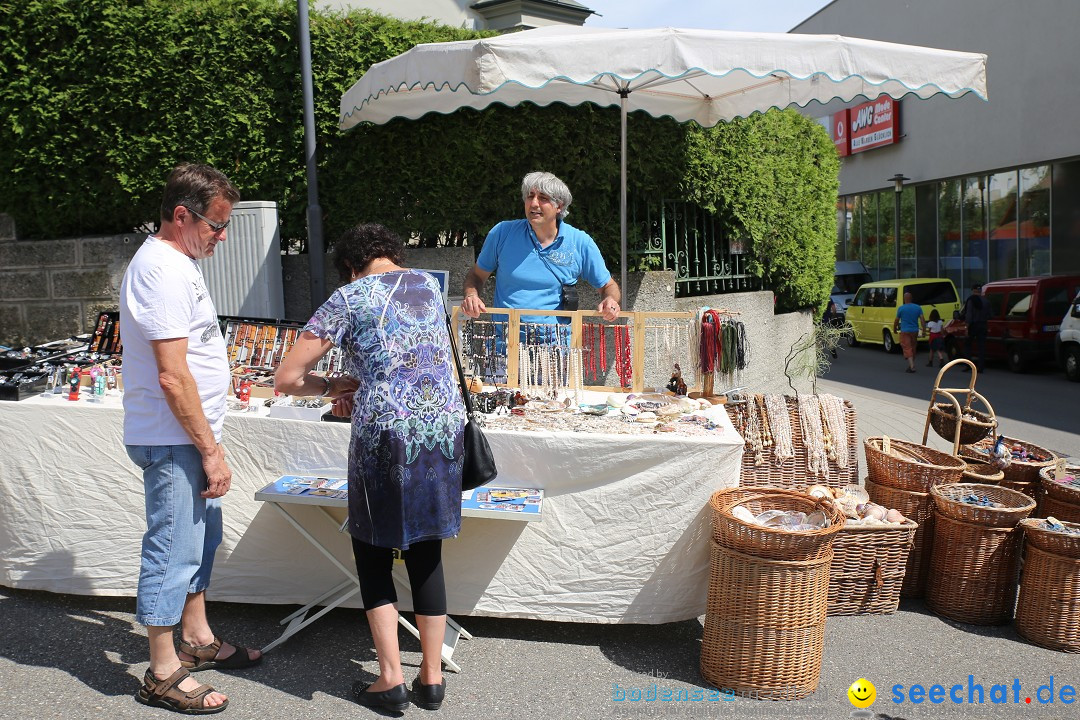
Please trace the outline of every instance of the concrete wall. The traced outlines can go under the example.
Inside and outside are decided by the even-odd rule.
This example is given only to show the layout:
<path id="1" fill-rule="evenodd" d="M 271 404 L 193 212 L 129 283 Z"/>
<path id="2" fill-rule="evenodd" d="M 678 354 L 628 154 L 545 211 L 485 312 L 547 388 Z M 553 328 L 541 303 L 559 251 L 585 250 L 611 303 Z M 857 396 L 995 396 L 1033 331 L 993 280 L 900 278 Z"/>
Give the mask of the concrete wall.
<path id="1" fill-rule="evenodd" d="M 910 96 L 902 101 L 901 123 L 902 140 L 895 145 L 844 158 L 841 174 L 841 195 L 890 188 L 888 178 L 899 172 L 918 182 L 981 173 L 1080 155 L 1080 138 L 1075 125 L 1080 99 L 1062 79 L 1072 78 L 1080 61 L 1076 32 L 1080 24 L 1080 4 L 1074 0 L 1041 0 L 1029 3 L 1010 0 L 836 0 L 793 29 L 792 33 L 835 34 L 946 49 L 986 53 L 987 63 L 988 103 L 970 94 L 956 100 L 940 96 L 922 100 Z M 827 113 L 813 107 L 804 113 L 817 117 Z"/>
<path id="2" fill-rule="evenodd" d="M 14 346 L 31 345 L 92 331 L 94 321 L 102 310 L 117 310 L 120 283 L 126 264 L 141 243 L 143 235 L 133 234 L 53 240 L 20 241 L 16 239 L 14 224 L 9 216 L 0 214 L 0 342 Z"/>

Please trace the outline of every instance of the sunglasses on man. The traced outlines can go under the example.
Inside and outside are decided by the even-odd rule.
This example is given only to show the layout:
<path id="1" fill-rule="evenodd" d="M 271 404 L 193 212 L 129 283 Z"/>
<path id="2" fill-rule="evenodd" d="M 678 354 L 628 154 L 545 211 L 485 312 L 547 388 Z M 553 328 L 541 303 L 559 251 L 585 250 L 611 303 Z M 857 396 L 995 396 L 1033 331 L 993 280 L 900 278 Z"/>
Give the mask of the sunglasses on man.
<path id="1" fill-rule="evenodd" d="M 183 206 L 199 219 L 207 224 L 215 234 L 220 233 L 228 228 L 231 222 L 231 218 L 223 223 L 216 223 L 210 220 L 206 217 L 188 206 Z"/>

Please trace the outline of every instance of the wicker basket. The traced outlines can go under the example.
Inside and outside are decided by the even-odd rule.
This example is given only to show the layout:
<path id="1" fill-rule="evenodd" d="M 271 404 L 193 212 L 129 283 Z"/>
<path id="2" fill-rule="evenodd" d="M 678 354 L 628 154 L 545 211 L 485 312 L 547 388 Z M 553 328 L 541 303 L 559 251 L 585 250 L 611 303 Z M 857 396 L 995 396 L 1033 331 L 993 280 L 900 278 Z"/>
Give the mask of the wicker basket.
<path id="1" fill-rule="evenodd" d="M 889 508 L 894 508 L 919 525 L 914 535 L 912 548 L 908 555 L 900 595 L 906 597 L 921 597 L 925 590 L 933 541 L 933 506 L 929 493 L 918 493 L 878 485 L 867 478 L 865 485 L 871 501 Z"/>
<path id="2" fill-rule="evenodd" d="M 1048 517 L 1052 517 L 1065 522 L 1080 523 L 1080 504 L 1075 504 L 1064 502 L 1054 497 L 1044 494 L 1039 502 L 1038 515 L 1043 518 Z"/>
<path id="3" fill-rule="evenodd" d="M 779 495 L 789 495 L 804 500 L 810 497 L 805 493 L 768 487 L 749 486 L 726 488 L 714 492 L 710 499 L 709 504 L 711 511 L 713 540 L 719 540 L 723 527 L 727 527 L 722 520 L 726 507 L 741 504 L 743 500 L 765 493 Z"/>
<path id="4" fill-rule="evenodd" d="M 1016 599 L 1017 580 L 1022 548 L 1022 533 L 1019 528 L 1002 528 L 956 520 L 934 511 L 934 536 L 925 604 L 936 614 L 964 623 L 990 625 L 1007 623 L 1011 619 Z"/>
<path id="5" fill-rule="evenodd" d="M 942 514 L 953 519 L 995 527 L 1013 527 L 1021 520 L 1027 517 L 1034 511 L 1036 504 L 1029 496 L 1014 490 L 1000 486 L 969 483 L 957 483 L 953 484 L 934 486 L 930 491 L 936 510 Z M 980 506 L 962 502 L 961 498 L 970 494 L 985 497 L 1004 506 L 997 508 Z"/>
<path id="6" fill-rule="evenodd" d="M 829 583 L 828 612 L 830 616 L 892 613 L 897 609 L 910 552 L 919 526 L 916 522 L 908 520 L 902 526 L 873 526 L 845 525 L 836 535 L 833 542 L 833 555 Z"/>
<path id="7" fill-rule="evenodd" d="M 999 469 L 986 462 L 965 458 L 965 462 L 967 467 L 962 474 L 962 482 L 986 484 L 999 484 L 1004 478 L 1004 473 Z"/>
<path id="8" fill-rule="evenodd" d="M 1044 527 L 1044 519 L 1028 518 L 1021 521 L 1020 525 L 1024 531 L 1025 542 L 1028 547 L 1036 547 L 1046 552 L 1065 557 L 1080 559 L 1080 535 L 1052 531 Z M 1075 528 L 1080 528 L 1080 523 L 1064 522 L 1068 526 Z"/>
<path id="9" fill-rule="evenodd" d="M 829 578 L 830 555 L 806 562 L 794 562 L 765 559 L 731 550 L 715 542 L 711 544 L 709 593 L 702 639 L 700 666 L 702 676 L 715 687 L 734 691 L 737 695 L 759 699 L 786 700 L 800 699 L 816 691 L 821 669 Z"/>
<path id="10" fill-rule="evenodd" d="M 932 485 L 960 482 L 966 463 L 961 459 L 926 446 L 890 439 L 891 453 L 884 453 L 884 437 L 870 437 L 864 442 L 869 478 L 875 483 L 898 489 L 926 493 Z"/>
<path id="11" fill-rule="evenodd" d="M 714 540 L 726 548 L 758 557 L 785 561 L 808 561 L 831 555 L 831 546 L 834 535 L 842 528 L 843 514 L 833 503 L 790 491 L 777 492 L 770 489 L 759 494 L 728 501 L 720 511 L 714 514 Z M 734 517 L 730 512 L 736 505 L 741 505 L 756 515 L 767 510 L 800 511 L 808 514 L 818 510 L 824 512 L 829 522 L 829 527 L 815 531 L 793 532 L 746 523 Z"/>
<path id="12" fill-rule="evenodd" d="M 1053 466 L 1059 457 L 1049 450 L 1025 441 L 1004 437 L 1004 442 L 1010 446 L 1020 445 L 1042 456 L 1047 456 L 1049 460 L 1036 462 L 1013 459 L 1003 470 L 1005 476 L 1002 482 L 1011 486 L 1020 485 L 1019 489 L 1030 486 L 1022 484 L 1029 483 L 1038 483 L 1040 479 L 1040 471 L 1044 468 Z M 961 457 L 985 461 L 989 459 L 995 439 L 991 437 L 977 443 L 962 446 L 960 450 Z"/>
<path id="13" fill-rule="evenodd" d="M 802 488 L 812 484 L 821 484 L 836 488 L 859 483 L 857 418 L 854 405 L 849 401 L 843 400 L 845 431 L 848 448 L 845 467 L 841 467 L 837 460 L 828 460 L 828 473 L 826 477 L 812 476 L 807 472 L 808 462 L 807 445 L 802 433 L 797 398 L 790 396 L 784 396 L 792 431 L 792 448 L 795 456 L 781 465 L 776 460 L 773 447 L 762 449 L 762 462 L 757 464 L 754 452 L 749 448 L 744 448 L 740 473 L 740 482 L 747 485 L 776 487 L 785 489 Z M 740 411 L 739 403 L 730 403 L 724 406 L 735 427 L 741 432 L 739 418 Z"/>
<path id="14" fill-rule="evenodd" d="M 1016 630 L 1021 636 L 1035 644 L 1055 650 L 1073 653 L 1080 652 L 1080 559 L 1060 556 L 1027 544 L 1016 612 Z"/>
<path id="15" fill-rule="evenodd" d="M 1039 474 L 1041 487 L 1047 495 L 1063 502 L 1074 505 L 1080 505 L 1080 485 L 1066 485 L 1053 479 L 1054 466 L 1048 466 L 1040 470 Z M 1070 465 L 1065 468 L 1066 474 L 1076 477 L 1080 477 L 1080 466 Z"/>
<path id="16" fill-rule="evenodd" d="M 997 426 L 989 414 L 971 409 L 961 408 L 963 418 L 961 422 L 960 443 L 965 445 L 975 443 L 983 439 Z M 951 442 L 955 441 L 956 419 L 956 408 L 952 403 L 942 402 L 934 405 L 930 412 L 930 423 L 939 436 Z"/>

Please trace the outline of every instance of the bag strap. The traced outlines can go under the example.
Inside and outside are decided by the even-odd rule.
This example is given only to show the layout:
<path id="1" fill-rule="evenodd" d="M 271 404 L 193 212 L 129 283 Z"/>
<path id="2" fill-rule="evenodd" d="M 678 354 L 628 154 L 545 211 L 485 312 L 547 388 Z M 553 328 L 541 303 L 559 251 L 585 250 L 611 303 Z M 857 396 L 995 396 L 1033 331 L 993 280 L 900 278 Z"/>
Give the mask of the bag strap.
<path id="1" fill-rule="evenodd" d="M 562 279 L 554 270 L 550 263 L 544 255 L 534 231 L 530 226 L 528 229 L 530 240 L 533 244 L 538 258 L 542 261 L 546 268 L 555 278 L 560 285 L 577 285 L 577 278 L 574 278 L 574 282 L 570 283 L 565 283 Z"/>
<path id="2" fill-rule="evenodd" d="M 452 326 L 449 314 L 444 313 L 451 346 L 455 365 L 457 369 L 459 384 L 463 399 L 467 415 L 471 417 L 474 412 L 470 394 L 466 382 L 462 366 L 458 354 L 455 337 L 455 333 Z"/>

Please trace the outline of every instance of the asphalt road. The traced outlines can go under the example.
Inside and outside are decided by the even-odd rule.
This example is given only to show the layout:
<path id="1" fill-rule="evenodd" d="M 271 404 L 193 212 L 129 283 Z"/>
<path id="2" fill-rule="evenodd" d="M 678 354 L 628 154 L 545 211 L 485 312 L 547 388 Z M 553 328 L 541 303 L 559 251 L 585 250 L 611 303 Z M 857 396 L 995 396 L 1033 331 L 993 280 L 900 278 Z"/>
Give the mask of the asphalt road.
<path id="1" fill-rule="evenodd" d="M 1020 639 L 1012 625 L 985 627 L 956 623 L 931 614 L 921 600 L 902 600 L 899 611 L 890 615 L 828 618 L 818 692 L 800 701 L 774 702 L 745 699 L 676 702 L 616 700 L 635 691 L 709 689 L 698 672 L 703 618 L 655 626 L 574 624 L 474 617 L 458 618 L 476 639 L 460 643 L 454 657 L 464 671 L 448 674 L 447 700 L 437 715 L 411 706 L 404 716 L 476 720 L 541 720 L 666 717 L 699 718 L 847 718 L 854 711 L 845 694 L 853 681 L 864 677 L 876 685 L 878 696 L 871 709 L 877 718 L 993 718 L 1080 718 L 1080 708 L 1066 688 L 1080 689 L 1080 657 L 1040 648 Z M 71 596 L 0 588 L 0 720 L 164 719 L 175 715 L 136 704 L 132 696 L 147 665 L 145 632 L 133 619 L 134 599 Z M 337 609 L 268 655 L 262 666 L 238 674 L 207 671 L 199 677 L 228 693 L 232 702 L 221 718 L 313 720 L 377 717 L 349 699 L 349 689 L 355 679 L 373 680 L 377 669 L 371 639 L 361 610 Z M 903 374 L 904 360 L 874 348 L 844 349 L 817 389 L 850 399 L 858 410 L 860 435 L 887 434 L 919 441 L 936 372 L 921 366 L 916 374 Z M 1076 415 L 1080 386 L 1049 369 L 1020 377 L 995 366 L 978 376 L 976 388 L 992 402 L 1006 433 L 1069 455 L 1080 456 Z M 211 618 L 219 635 L 258 647 L 280 633 L 278 622 L 293 606 L 210 603 Z M 406 677 L 410 683 L 419 665 L 419 643 L 401 633 Z M 928 691 L 937 683 L 964 702 L 909 699 L 914 684 Z M 969 685 L 982 687 L 984 704 L 969 704 Z M 945 445 L 931 433 L 931 443 Z"/>

